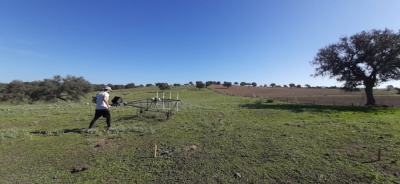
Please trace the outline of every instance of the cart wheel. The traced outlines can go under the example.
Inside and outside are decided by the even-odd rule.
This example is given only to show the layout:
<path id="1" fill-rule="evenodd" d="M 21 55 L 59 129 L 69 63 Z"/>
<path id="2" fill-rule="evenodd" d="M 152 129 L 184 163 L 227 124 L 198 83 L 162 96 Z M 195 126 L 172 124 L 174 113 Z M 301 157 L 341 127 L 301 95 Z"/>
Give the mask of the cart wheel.
<path id="1" fill-rule="evenodd" d="M 138 108 L 137 110 L 137 114 L 139 117 L 143 117 L 142 116 L 144 112 L 142 108 Z"/>
<path id="2" fill-rule="evenodd" d="M 171 119 L 172 115 L 172 112 L 171 111 L 167 111 L 165 114 L 167 120 Z"/>

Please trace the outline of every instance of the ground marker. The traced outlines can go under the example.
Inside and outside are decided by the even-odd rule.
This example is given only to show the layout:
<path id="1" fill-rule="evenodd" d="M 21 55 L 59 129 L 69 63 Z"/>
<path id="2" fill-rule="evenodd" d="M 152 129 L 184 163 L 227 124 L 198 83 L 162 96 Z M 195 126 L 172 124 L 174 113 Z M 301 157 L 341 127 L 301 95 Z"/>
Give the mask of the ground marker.
<path id="1" fill-rule="evenodd" d="M 154 158 L 158 157 L 157 156 L 157 145 L 155 145 L 154 150 Z"/>

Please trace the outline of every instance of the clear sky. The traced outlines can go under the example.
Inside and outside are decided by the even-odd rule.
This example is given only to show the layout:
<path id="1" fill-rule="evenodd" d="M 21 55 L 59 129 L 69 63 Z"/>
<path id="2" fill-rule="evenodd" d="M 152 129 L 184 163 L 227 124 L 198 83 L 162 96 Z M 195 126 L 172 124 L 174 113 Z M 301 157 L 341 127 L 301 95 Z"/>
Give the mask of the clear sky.
<path id="1" fill-rule="evenodd" d="M 342 85 L 333 79 L 319 77 L 315 78 L 310 77 L 315 68 L 309 64 L 320 48 L 333 43 L 337 43 L 342 36 L 350 36 L 365 30 L 389 28 L 397 33 L 400 29 L 400 0 L 395 0 L 0 0 L 0 82 L 8 83 L 14 80 L 31 81 L 51 78 L 55 75 L 65 75 L 82 76 L 93 84 L 125 84 L 133 82 L 137 85 L 158 82 L 178 83 L 182 84 L 190 82 L 203 81 L 255 82 L 259 85 L 274 83 L 281 85 L 292 83 L 304 85 L 321 86 Z M 400 88 L 400 81 L 393 81 L 388 83 Z"/>

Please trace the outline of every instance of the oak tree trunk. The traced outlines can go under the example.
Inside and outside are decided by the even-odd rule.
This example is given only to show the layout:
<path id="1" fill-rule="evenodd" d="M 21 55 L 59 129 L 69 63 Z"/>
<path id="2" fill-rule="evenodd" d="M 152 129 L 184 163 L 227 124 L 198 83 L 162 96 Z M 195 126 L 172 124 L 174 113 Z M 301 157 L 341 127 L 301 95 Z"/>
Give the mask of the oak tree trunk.
<path id="1" fill-rule="evenodd" d="M 375 100 L 373 96 L 373 85 L 369 84 L 365 84 L 365 94 L 366 92 L 367 103 L 364 105 L 375 105 Z"/>

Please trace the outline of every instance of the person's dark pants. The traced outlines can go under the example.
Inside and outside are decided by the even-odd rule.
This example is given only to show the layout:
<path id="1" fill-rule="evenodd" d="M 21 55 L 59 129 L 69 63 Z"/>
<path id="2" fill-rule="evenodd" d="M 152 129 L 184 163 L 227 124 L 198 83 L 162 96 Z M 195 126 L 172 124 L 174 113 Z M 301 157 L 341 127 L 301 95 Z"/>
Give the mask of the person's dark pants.
<path id="1" fill-rule="evenodd" d="M 110 128 L 111 126 L 111 115 L 109 110 L 107 109 L 102 110 L 98 110 L 96 109 L 94 117 L 90 123 L 89 128 L 90 129 L 91 129 L 95 122 L 101 117 L 107 118 L 106 119 L 107 127 Z"/>

